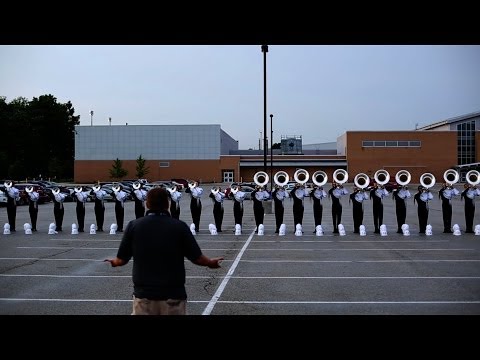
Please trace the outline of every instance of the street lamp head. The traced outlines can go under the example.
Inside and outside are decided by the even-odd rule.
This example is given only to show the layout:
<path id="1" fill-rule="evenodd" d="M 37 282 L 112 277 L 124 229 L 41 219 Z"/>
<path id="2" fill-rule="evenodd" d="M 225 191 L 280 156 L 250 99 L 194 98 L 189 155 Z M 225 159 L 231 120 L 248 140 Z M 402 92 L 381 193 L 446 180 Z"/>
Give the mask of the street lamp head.
<path id="1" fill-rule="evenodd" d="M 262 52 L 266 52 L 264 53 L 268 52 L 268 45 L 262 45 L 261 48 Z"/>
<path id="2" fill-rule="evenodd" d="M 273 114 L 270 114 L 270 118 L 273 118 Z"/>

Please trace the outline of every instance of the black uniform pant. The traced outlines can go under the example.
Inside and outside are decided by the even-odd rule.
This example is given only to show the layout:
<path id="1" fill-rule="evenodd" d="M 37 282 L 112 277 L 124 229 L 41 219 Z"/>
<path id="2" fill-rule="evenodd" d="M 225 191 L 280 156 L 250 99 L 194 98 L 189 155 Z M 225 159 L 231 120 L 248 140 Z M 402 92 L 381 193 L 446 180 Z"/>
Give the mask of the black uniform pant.
<path id="1" fill-rule="evenodd" d="M 379 203 L 375 204 L 374 202 L 373 207 L 373 216 L 375 233 L 380 233 L 380 227 L 383 223 L 383 203 Z"/>
<path id="2" fill-rule="evenodd" d="M 76 211 L 77 220 L 78 224 L 78 230 L 79 232 L 83 232 L 84 230 L 85 210 L 85 203 L 81 202 L 77 202 Z"/>
<path id="3" fill-rule="evenodd" d="M 264 218 L 264 210 L 263 206 L 261 202 L 255 203 L 254 204 L 253 210 L 254 212 L 255 221 L 258 231 L 258 226 L 261 224 L 263 224 Z"/>
<path id="4" fill-rule="evenodd" d="M 56 231 L 62 231 L 63 220 L 64 216 L 64 210 L 63 203 L 60 208 L 60 206 L 56 207 L 54 207 L 54 215 L 56 227 Z"/>
<path id="5" fill-rule="evenodd" d="M 449 200 L 445 201 L 442 201 L 442 211 L 444 228 L 444 232 L 451 232 L 451 227 L 452 227 L 451 223 L 452 217 L 452 206 Z"/>
<path id="6" fill-rule="evenodd" d="M 473 225 L 475 210 L 475 206 L 473 202 L 471 204 L 465 203 L 465 216 L 466 228 L 466 232 L 473 232 Z"/>
<path id="7" fill-rule="evenodd" d="M 418 211 L 419 229 L 419 233 L 425 233 L 428 220 L 428 216 L 429 212 L 428 208 L 424 202 L 419 200 L 418 205 Z"/>
<path id="8" fill-rule="evenodd" d="M 402 232 L 401 228 L 404 223 L 405 225 L 406 217 L 406 208 L 405 203 L 406 202 L 402 201 L 401 202 L 397 200 L 396 207 L 397 227 L 398 227 L 397 232 Z"/>
<path id="9" fill-rule="evenodd" d="M 359 228 L 361 224 L 362 226 L 364 214 L 363 208 L 363 204 L 358 202 L 355 200 L 352 201 L 353 207 L 353 217 L 354 233 L 359 233 Z"/>
<path id="10" fill-rule="evenodd" d="M 36 202 L 29 205 L 29 213 L 32 226 L 32 231 L 36 231 L 38 229 L 36 229 L 38 213 L 38 206 Z"/>
<path id="11" fill-rule="evenodd" d="M 15 231 L 16 217 L 16 209 L 17 207 L 15 203 L 9 204 L 11 203 L 7 202 L 7 210 L 8 222 L 10 226 L 10 230 L 13 231 Z"/>
<path id="12" fill-rule="evenodd" d="M 278 204 L 280 205 L 275 205 L 275 210 L 274 208 L 275 213 L 276 227 L 275 233 L 278 233 L 279 231 L 280 226 L 283 224 L 284 214 L 284 207 L 282 203 Z"/>
<path id="13" fill-rule="evenodd" d="M 243 207 L 243 203 L 239 203 L 239 202 L 234 200 L 234 205 L 233 209 L 234 217 L 235 224 L 240 224 L 238 225 L 242 226 L 243 216 L 244 211 Z"/>
<path id="14" fill-rule="evenodd" d="M 192 222 L 194 223 L 195 227 L 195 231 L 198 232 L 199 230 L 199 226 L 202 208 L 201 200 L 192 198 L 190 205 L 191 214 L 192 218 Z"/>
<path id="15" fill-rule="evenodd" d="M 318 206 L 315 202 L 313 206 L 314 220 L 315 224 L 315 228 L 322 223 L 323 207 L 321 203 L 318 204 Z"/>
<path id="16" fill-rule="evenodd" d="M 171 202 L 170 209 L 170 213 L 172 218 L 179 219 L 180 213 L 180 208 L 179 203 L 176 202 L 172 200 Z"/>
<path id="17" fill-rule="evenodd" d="M 217 227 L 217 232 L 221 232 L 224 212 L 224 209 L 221 203 L 215 202 L 214 206 L 213 207 L 213 213 L 216 229 Z"/>
<path id="18" fill-rule="evenodd" d="M 298 224 L 302 225 L 304 210 L 304 206 L 302 205 L 298 206 L 294 206 L 293 209 L 294 228 L 295 231 L 296 229 L 296 225 Z"/>
<path id="19" fill-rule="evenodd" d="M 145 208 L 143 205 L 143 201 L 139 201 L 135 200 L 135 213 L 136 219 L 140 218 L 145 216 Z"/>
<path id="20" fill-rule="evenodd" d="M 101 204 L 103 203 L 97 203 L 96 201 L 94 209 L 96 219 L 97 227 L 97 231 L 103 231 L 104 219 L 105 207 Z"/>
<path id="21" fill-rule="evenodd" d="M 334 230 L 333 231 L 334 233 L 338 233 L 338 226 L 341 222 L 342 212 L 342 205 L 338 202 L 333 202 L 332 205 L 332 218 L 333 226 Z"/>
<path id="22" fill-rule="evenodd" d="M 115 214 L 117 225 L 117 231 L 121 232 L 123 231 L 124 221 L 124 207 L 121 205 L 123 204 L 116 203 L 115 206 Z"/>

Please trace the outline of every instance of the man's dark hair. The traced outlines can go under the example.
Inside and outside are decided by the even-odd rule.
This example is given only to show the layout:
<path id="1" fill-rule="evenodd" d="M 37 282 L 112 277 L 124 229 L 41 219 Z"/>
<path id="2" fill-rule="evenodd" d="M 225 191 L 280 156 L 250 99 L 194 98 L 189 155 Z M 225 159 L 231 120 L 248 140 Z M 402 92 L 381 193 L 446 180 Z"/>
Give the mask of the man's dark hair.
<path id="1" fill-rule="evenodd" d="M 149 190 L 147 194 L 146 202 L 146 206 L 149 210 L 154 211 L 163 211 L 169 209 L 169 197 L 168 193 L 165 189 L 161 188 L 154 188 Z"/>

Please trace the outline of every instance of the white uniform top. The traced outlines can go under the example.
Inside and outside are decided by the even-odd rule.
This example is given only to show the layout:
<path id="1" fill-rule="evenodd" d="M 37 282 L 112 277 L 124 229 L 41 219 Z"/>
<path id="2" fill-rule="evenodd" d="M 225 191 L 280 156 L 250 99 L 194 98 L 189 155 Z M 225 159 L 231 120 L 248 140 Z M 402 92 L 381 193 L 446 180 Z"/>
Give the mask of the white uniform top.
<path id="1" fill-rule="evenodd" d="M 178 203 L 182 195 L 182 193 L 176 190 L 172 192 L 171 191 L 171 196 L 172 200 Z"/>
<path id="2" fill-rule="evenodd" d="M 323 188 L 321 189 L 315 189 L 313 193 L 313 196 L 318 199 L 320 200 L 327 197 L 327 194 Z"/>
<path id="3" fill-rule="evenodd" d="M 355 195 L 355 200 L 360 203 L 361 203 L 365 200 L 368 200 L 368 197 L 365 191 L 358 191 Z"/>
<path id="4" fill-rule="evenodd" d="M 466 193 L 466 196 L 471 199 L 473 200 L 475 197 L 476 196 L 480 196 L 480 189 L 476 188 L 477 189 L 473 189 L 469 188 Z"/>
<path id="5" fill-rule="evenodd" d="M 38 192 L 34 191 L 29 193 L 28 194 L 30 198 L 32 202 L 33 200 L 34 202 L 39 200 L 39 196 Z"/>
<path id="6" fill-rule="evenodd" d="M 382 199 L 387 196 L 389 195 L 387 194 L 389 194 L 387 190 L 383 188 L 378 188 L 375 190 L 375 194 L 378 198 Z"/>
<path id="7" fill-rule="evenodd" d="M 115 192 L 115 196 L 117 200 L 117 201 L 121 202 L 122 207 L 124 207 L 124 203 L 127 197 L 127 195 L 123 190 L 119 190 L 121 191 Z"/>
<path id="8" fill-rule="evenodd" d="M 420 200 L 425 201 L 423 202 L 428 202 L 428 201 L 433 199 L 433 196 L 431 192 L 429 191 L 425 192 L 422 192 L 420 196 Z"/>
<path id="9" fill-rule="evenodd" d="M 225 195 L 223 192 L 220 191 L 218 192 L 214 195 L 214 201 L 216 201 L 220 203 L 224 203 L 223 202 Z"/>
<path id="10" fill-rule="evenodd" d="M 54 195 L 56 201 L 60 203 L 63 203 L 65 199 L 66 195 L 60 192 Z"/>
<path id="11" fill-rule="evenodd" d="M 88 196 L 88 192 L 83 192 L 83 191 L 81 192 L 77 192 L 76 195 L 77 199 L 81 202 L 85 203 L 87 200 Z"/>
<path id="12" fill-rule="evenodd" d="M 347 195 L 349 192 L 344 187 L 340 188 L 336 187 L 332 192 L 332 193 L 335 197 L 340 199 L 342 195 Z"/>
<path id="13" fill-rule="evenodd" d="M 95 191 L 94 192 L 95 195 L 98 200 L 103 200 L 107 194 L 105 191 L 100 189 L 101 190 Z"/>
<path id="14" fill-rule="evenodd" d="M 399 198 L 403 199 L 410 198 L 411 196 L 411 194 L 408 189 L 402 189 L 404 188 L 400 189 L 397 193 Z"/>
<path id="15" fill-rule="evenodd" d="M 203 192 L 203 188 L 201 188 L 197 186 L 191 189 L 191 196 L 192 196 L 197 199 L 198 199 L 202 196 Z"/>
<path id="16" fill-rule="evenodd" d="M 18 189 L 12 186 L 7 191 L 9 196 L 15 200 L 15 201 L 19 201 L 20 199 L 20 193 Z"/>
<path id="17" fill-rule="evenodd" d="M 443 197 L 449 200 L 451 200 L 454 196 L 458 196 L 460 193 L 457 189 L 453 188 L 452 189 L 446 188 L 443 192 Z"/>
<path id="18" fill-rule="evenodd" d="M 245 200 L 245 196 L 246 196 L 245 192 L 238 190 L 240 191 L 237 191 L 234 195 L 235 200 L 241 203 L 242 202 Z"/>
<path id="19" fill-rule="evenodd" d="M 287 192 L 283 189 L 279 189 L 276 191 L 276 195 L 277 199 L 283 202 L 283 200 L 289 196 Z"/>
<path id="20" fill-rule="evenodd" d="M 269 195 L 267 191 L 263 190 L 261 191 L 257 191 L 255 194 L 256 199 L 260 201 L 264 200 L 268 200 L 269 199 Z"/>
<path id="21" fill-rule="evenodd" d="M 145 190 L 141 189 L 138 189 L 134 191 L 134 192 L 138 200 L 143 201 L 147 200 L 146 199 L 147 193 Z"/>

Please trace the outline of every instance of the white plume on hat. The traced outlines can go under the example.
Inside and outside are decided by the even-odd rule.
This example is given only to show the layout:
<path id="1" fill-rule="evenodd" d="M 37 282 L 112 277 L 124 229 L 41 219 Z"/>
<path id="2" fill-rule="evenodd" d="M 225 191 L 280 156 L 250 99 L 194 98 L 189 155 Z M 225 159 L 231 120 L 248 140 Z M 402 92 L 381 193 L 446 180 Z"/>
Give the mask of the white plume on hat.
<path id="1" fill-rule="evenodd" d="M 302 236 L 303 234 L 302 229 L 302 225 L 300 224 L 296 224 L 295 236 Z"/>
<path id="2" fill-rule="evenodd" d="M 78 228 L 76 224 L 77 223 L 73 223 L 71 227 L 71 234 L 75 235 L 78 234 Z"/>
<path id="3" fill-rule="evenodd" d="M 338 227 L 339 235 L 341 236 L 345 236 L 346 234 L 346 232 L 343 224 L 339 224 Z"/>
<path id="4" fill-rule="evenodd" d="M 429 236 L 433 235 L 432 228 L 432 227 L 429 223 L 426 227 L 426 235 Z"/>
<path id="5" fill-rule="evenodd" d="M 5 223 L 4 228 L 3 234 L 6 235 L 11 234 L 10 228 L 10 224 L 9 223 Z"/>
<path id="6" fill-rule="evenodd" d="M 264 234 L 264 225 L 262 224 L 261 223 L 258 227 L 258 234 L 256 235 L 263 236 Z"/>
<path id="7" fill-rule="evenodd" d="M 409 225 L 407 224 L 403 224 L 401 227 L 402 231 L 404 236 L 410 236 Z"/>
<path id="8" fill-rule="evenodd" d="M 192 235 L 196 235 L 195 225 L 193 222 L 190 226 L 190 230 L 192 234 Z"/>
<path id="9" fill-rule="evenodd" d="M 110 230 L 110 234 L 115 235 L 118 228 L 118 225 L 114 223 L 112 225 L 111 223 Z"/>
<path id="10" fill-rule="evenodd" d="M 317 225 L 316 228 L 316 236 L 323 236 L 324 234 L 323 230 L 322 225 Z"/>
<path id="11" fill-rule="evenodd" d="M 235 235 L 241 235 L 241 226 L 240 224 L 236 224 L 235 227 Z"/>
<path id="12" fill-rule="evenodd" d="M 461 234 L 460 227 L 458 224 L 454 224 L 453 229 L 453 235 L 458 236 L 462 235 Z"/>
<path id="13" fill-rule="evenodd" d="M 32 234 L 32 227 L 29 223 L 25 223 L 23 227 L 24 227 L 25 234 Z"/>
<path id="14" fill-rule="evenodd" d="M 361 224 L 363 225 L 360 225 L 359 230 L 360 236 L 366 236 L 366 229 L 365 225 Z"/>
<path id="15" fill-rule="evenodd" d="M 285 236 L 286 230 L 286 226 L 285 224 L 281 224 L 279 228 L 279 236 Z"/>
<path id="16" fill-rule="evenodd" d="M 56 224 L 54 223 L 50 223 L 49 226 L 48 234 L 57 234 L 56 228 Z"/>
<path id="17" fill-rule="evenodd" d="M 96 234 L 96 228 L 95 224 L 91 224 L 90 229 L 90 234 Z"/>
<path id="18" fill-rule="evenodd" d="M 381 236 L 386 236 L 388 235 L 387 230 L 387 228 L 385 224 L 382 224 L 380 227 L 380 232 Z"/>

